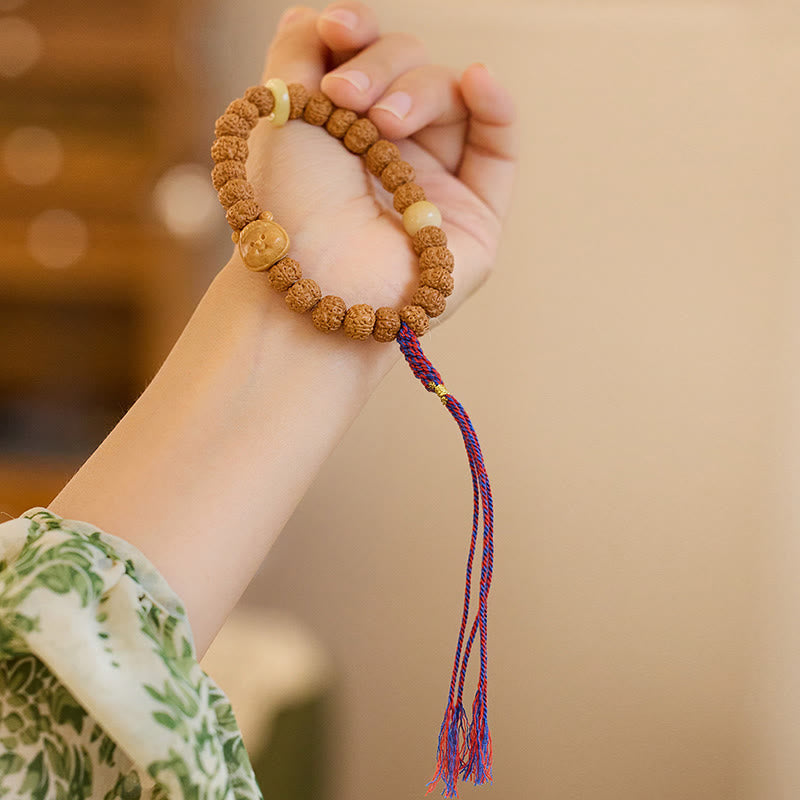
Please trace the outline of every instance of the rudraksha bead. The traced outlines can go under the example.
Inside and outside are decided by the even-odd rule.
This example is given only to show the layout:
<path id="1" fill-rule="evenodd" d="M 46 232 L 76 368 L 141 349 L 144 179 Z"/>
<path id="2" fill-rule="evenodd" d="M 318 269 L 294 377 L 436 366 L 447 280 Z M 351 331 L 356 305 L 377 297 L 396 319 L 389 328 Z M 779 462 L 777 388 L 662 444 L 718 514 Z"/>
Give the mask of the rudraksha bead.
<path id="1" fill-rule="evenodd" d="M 226 114 L 234 114 L 240 117 L 246 121 L 251 129 L 255 127 L 259 118 L 258 108 L 252 103 L 244 99 L 240 98 L 231 102 L 226 109 Z"/>
<path id="2" fill-rule="evenodd" d="M 394 160 L 389 163 L 383 171 L 380 176 L 381 183 L 384 189 L 390 192 L 395 192 L 402 185 L 409 182 L 414 181 L 416 175 L 415 170 L 412 165 L 403 160 Z"/>
<path id="3" fill-rule="evenodd" d="M 318 90 L 311 92 L 303 113 L 304 120 L 310 124 L 317 126 L 321 126 L 325 124 L 331 115 L 334 109 L 333 103 L 325 94 Z"/>
<path id="4" fill-rule="evenodd" d="M 420 229 L 412 238 L 412 244 L 417 255 L 421 255 L 422 251 L 430 247 L 447 246 L 447 237 L 444 231 L 440 227 L 429 225 Z"/>
<path id="5" fill-rule="evenodd" d="M 227 181 L 218 192 L 219 201 L 226 209 L 239 200 L 250 200 L 254 199 L 254 191 L 252 185 L 244 179 L 239 178 Z"/>
<path id="6" fill-rule="evenodd" d="M 269 115 L 272 111 L 274 107 L 274 97 L 271 91 L 263 85 L 248 88 L 244 95 L 244 99 L 250 102 L 257 107 L 259 115 L 263 117 Z"/>
<path id="7" fill-rule="evenodd" d="M 212 171 L 212 183 L 218 192 L 227 181 L 235 179 L 246 179 L 246 167 L 244 161 L 226 160 L 215 164 L 215 166 Z"/>
<path id="8" fill-rule="evenodd" d="M 345 316 L 343 325 L 345 334 L 352 339 L 360 340 L 368 338 L 372 332 L 376 319 L 375 312 L 369 304 L 355 304 L 348 309 Z"/>
<path id="9" fill-rule="evenodd" d="M 419 285 L 422 287 L 430 287 L 437 290 L 446 297 L 452 293 L 454 286 L 453 276 L 445 269 L 437 267 L 421 271 Z"/>
<path id="10" fill-rule="evenodd" d="M 377 342 L 389 342 L 395 340 L 399 331 L 401 323 L 400 317 L 397 311 L 391 307 L 384 306 L 378 308 L 375 313 L 376 319 L 372 335 Z"/>
<path id="11" fill-rule="evenodd" d="M 289 119 L 296 119 L 302 116 L 309 97 L 309 92 L 301 83 L 291 83 L 287 85 L 290 101 L 290 108 Z"/>
<path id="12" fill-rule="evenodd" d="M 424 286 L 420 286 L 412 296 L 411 303 L 419 306 L 424 309 L 429 317 L 437 317 L 445 310 L 446 304 L 446 299 L 444 295 L 435 288 Z"/>
<path id="13" fill-rule="evenodd" d="M 378 178 L 384 169 L 390 162 L 401 158 L 400 150 L 395 143 L 385 139 L 380 139 L 370 147 L 365 156 L 365 159 L 368 170 Z"/>
<path id="14" fill-rule="evenodd" d="M 342 108 L 336 108 L 331 114 L 325 126 L 328 133 L 338 139 L 342 139 L 351 125 L 358 119 L 357 113 L 351 110 Z"/>
<path id="15" fill-rule="evenodd" d="M 252 199 L 245 199 L 236 202 L 228 208 L 226 215 L 226 219 L 231 227 L 236 231 L 240 231 L 244 226 L 257 219 L 262 210 L 256 201 Z"/>
<path id="16" fill-rule="evenodd" d="M 302 278 L 302 270 L 300 264 L 292 258 L 287 256 L 276 263 L 269 269 L 268 276 L 271 286 L 277 291 L 286 291 L 295 283 Z"/>
<path id="17" fill-rule="evenodd" d="M 439 267 L 445 269 L 449 272 L 452 272 L 454 265 L 454 258 L 452 252 L 445 246 L 428 247 L 420 253 L 419 263 L 422 270 Z"/>
<path id="18" fill-rule="evenodd" d="M 414 182 L 409 182 L 401 185 L 394 193 L 394 201 L 393 199 L 394 208 L 401 214 L 412 204 L 426 199 L 424 189 Z"/>
<path id="19" fill-rule="evenodd" d="M 429 327 L 429 319 L 427 314 L 423 308 L 417 305 L 410 304 L 402 307 L 399 311 L 399 315 L 402 321 L 418 336 L 424 335 L 427 331 Z"/>
<path id="20" fill-rule="evenodd" d="M 346 305 L 340 296 L 326 295 L 315 305 L 311 313 L 313 323 L 316 328 L 324 332 L 330 332 L 339 329 L 342 325 L 347 310 Z"/>
<path id="21" fill-rule="evenodd" d="M 215 123 L 215 133 L 217 136 L 230 135 L 245 138 L 249 135 L 251 128 L 247 121 L 238 115 L 226 113 L 217 119 Z"/>
<path id="22" fill-rule="evenodd" d="M 246 161 L 248 154 L 248 145 L 246 139 L 236 136 L 224 135 L 215 139 L 211 149 L 211 155 L 213 160 L 218 163 L 223 161 L 230 160 Z"/>
<path id="23" fill-rule="evenodd" d="M 288 290 L 285 300 L 288 307 L 292 310 L 301 313 L 311 310 L 320 300 L 322 295 L 321 290 L 316 281 L 310 278 L 301 278 L 294 283 Z"/>
<path id="24" fill-rule="evenodd" d="M 379 138 L 379 133 L 377 127 L 368 118 L 359 118 L 349 127 L 343 139 L 343 143 L 347 149 L 356 154 L 362 154 L 368 150 Z"/>

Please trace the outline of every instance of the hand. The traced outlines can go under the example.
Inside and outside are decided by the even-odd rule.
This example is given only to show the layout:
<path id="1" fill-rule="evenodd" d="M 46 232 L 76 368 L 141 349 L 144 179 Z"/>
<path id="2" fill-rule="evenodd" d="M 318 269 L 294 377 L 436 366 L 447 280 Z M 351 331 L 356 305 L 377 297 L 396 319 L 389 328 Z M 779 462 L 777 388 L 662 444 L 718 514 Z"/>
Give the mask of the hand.
<path id="1" fill-rule="evenodd" d="M 263 81 L 272 76 L 325 92 L 337 106 L 349 108 L 372 119 L 382 136 L 396 142 L 403 156 L 417 171 L 416 181 L 442 213 L 442 226 L 455 259 L 455 288 L 444 315 L 430 320 L 434 327 L 486 280 L 493 265 L 503 222 L 508 208 L 517 159 L 517 131 L 515 107 L 510 94 L 479 64 L 471 64 L 460 77 L 448 67 L 431 63 L 419 38 L 402 32 L 380 35 L 375 11 L 358 0 L 344 0 L 328 7 L 322 14 L 307 7 L 288 8 L 269 47 Z M 324 294 L 341 295 L 348 307 L 357 302 L 398 307 L 408 303 L 418 281 L 418 260 L 390 194 L 366 168 L 362 158 L 347 151 L 341 142 L 301 120 L 292 120 L 277 130 L 264 120 L 251 132 L 248 174 L 261 207 L 269 210 L 290 235 L 290 255 L 301 263 L 304 276 L 316 279 Z M 410 111 L 402 120 L 378 106 L 397 91 L 410 95 Z M 355 69 L 369 77 L 369 88 L 360 90 L 338 75 Z M 329 19 L 325 13 L 345 9 L 356 16 L 353 30 Z M 327 336 L 313 329 L 307 314 L 301 320 L 318 338 Z M 380 343 L 352 342 L 357 347 L 386 347 Z M 280 313 L 296 316 L 284 308 Z"/>

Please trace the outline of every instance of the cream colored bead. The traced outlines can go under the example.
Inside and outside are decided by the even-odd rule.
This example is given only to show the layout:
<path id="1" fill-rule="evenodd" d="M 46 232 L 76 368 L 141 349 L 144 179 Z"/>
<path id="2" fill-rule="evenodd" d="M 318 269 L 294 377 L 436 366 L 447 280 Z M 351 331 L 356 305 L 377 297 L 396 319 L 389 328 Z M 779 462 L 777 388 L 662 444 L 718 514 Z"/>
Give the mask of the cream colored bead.
<path id="1" fill-rule="evenodd" d="M 264 86 L 270 90 L 273 95 L 275 102 L 273 110 L 266 118 L 274 127 L 280 127 L 286 124 L 290 113 L 290 99 L 287 84 L 282 80 L 278 78 L 271 78 L 265 82 Z"/>
<path id="2" fill-rule="evenodd" d="M 403 214 L 403 222 L 405 229 L 410 236 L 414 236 L 421 228 L 430 225 L 440 227 L 442 220 L 441 213 L 435 205 L 428 201 L 422 200 L 409 205 Z"/>

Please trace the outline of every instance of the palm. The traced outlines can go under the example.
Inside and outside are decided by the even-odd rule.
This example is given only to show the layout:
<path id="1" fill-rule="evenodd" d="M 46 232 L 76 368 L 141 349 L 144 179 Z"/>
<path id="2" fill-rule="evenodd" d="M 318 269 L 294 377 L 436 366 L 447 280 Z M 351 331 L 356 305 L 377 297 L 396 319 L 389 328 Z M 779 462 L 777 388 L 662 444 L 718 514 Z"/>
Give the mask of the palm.
<path id="1" fill-rule="evenodd" d="M 325 294 L 340 295 L 348 306 L 362 301 L 376 308 L 385 305 L 398 307 L 408 302 L 418 282 L 418 260 L 390 194 L 367 169 L 364 159 L 349 152 L 339 140 L 301 120 L 293 120 L 279 130 L 262 121 L 252 133 L 249 169 L 258 200 L 290 234 L 290 255 L 300 262 L 305 276 L 315 278 Z M 495 254 L 501 224 L 499 219 L 467 186 L 449 171 L 444 159 L 460 161 L 465 123 L 428 129 L 425 145 L 413 138 L 396 141 L 404 159 L 416 168 L 416 180 L 425 190 L 427 198 L 440 208 L 450 249 L 456 260 L 454 275 L 456 287 L 448 305 L 453 309 L 485 280 Z"/>

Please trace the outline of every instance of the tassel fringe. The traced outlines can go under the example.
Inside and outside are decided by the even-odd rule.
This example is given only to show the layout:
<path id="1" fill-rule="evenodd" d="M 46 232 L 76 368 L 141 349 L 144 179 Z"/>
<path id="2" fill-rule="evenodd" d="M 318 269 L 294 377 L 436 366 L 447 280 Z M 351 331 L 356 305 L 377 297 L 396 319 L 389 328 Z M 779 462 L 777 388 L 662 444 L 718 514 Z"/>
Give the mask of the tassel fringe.
<path id="1" fill-rule="evenodd" d="M 437 759 L 433 776 L 427 785 L 430 794 L 441 779 L 445 785 L 441 795 L 448 798 L 458 797 L 457 779 L 470 780 L 476 785 L 492 781 L 492 745 L 487 712 L 487 605 L 493 565 L 493 511 L 491 490 L 476 432 L 464 408 L 444 386 L 440 375 L 423 353 L 418 338 L 406 324 L 402 323 L 397 339 L 402 352 L 414 374 L 429 391 L 437 394 L 458 425 L 463 437 L 471 471 L 473 487 L 473 522 L 466 571 L 465 597 L 448 698 L 438 740 Z M 471 718 L 467 714 L 462 704 L 467 667 L 476 634 L 479 642 L 480 664 L 478 687 L 473 700 Z M 464 641 L 469 619 L 472 573 L 481 513 L 483 518 L 480 588 L 477 612 L 465 645 Z"/>

